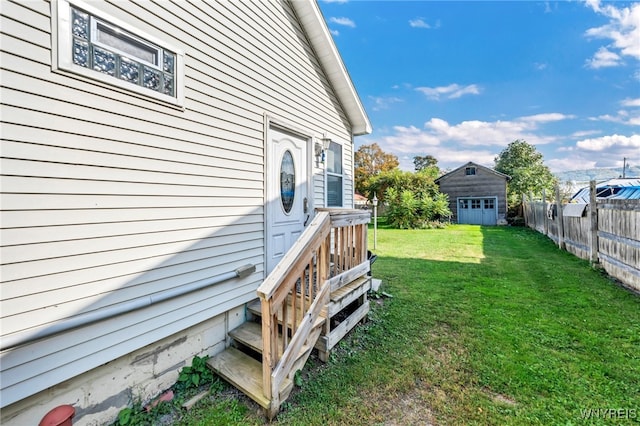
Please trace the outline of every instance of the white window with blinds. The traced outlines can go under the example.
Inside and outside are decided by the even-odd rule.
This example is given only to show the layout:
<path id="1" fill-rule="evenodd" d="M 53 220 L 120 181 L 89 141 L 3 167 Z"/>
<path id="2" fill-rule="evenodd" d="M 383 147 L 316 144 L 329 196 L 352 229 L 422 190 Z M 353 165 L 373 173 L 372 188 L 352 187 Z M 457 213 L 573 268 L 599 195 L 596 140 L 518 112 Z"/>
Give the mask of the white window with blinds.
<path id="1" fill-rule="evenodd" d="M 342 145 L 332 141 L 327 151 L 327 159 L 325 172 L 326 186 L 326 207 L 343 207 L 343 186 L 344 182 L 343 167 L 343 162 Z"/>

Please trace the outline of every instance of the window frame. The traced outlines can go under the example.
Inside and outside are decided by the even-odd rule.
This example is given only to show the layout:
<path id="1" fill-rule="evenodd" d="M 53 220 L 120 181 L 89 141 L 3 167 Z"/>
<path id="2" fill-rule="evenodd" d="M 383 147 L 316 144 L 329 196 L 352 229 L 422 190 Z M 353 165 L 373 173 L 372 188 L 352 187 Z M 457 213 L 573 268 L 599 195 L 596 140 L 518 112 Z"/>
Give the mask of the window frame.
<path id="1" fill-rule="evenodd" d="M 472 166 L 469 166 L 465 168 L 465 176 L 475 176 L 476 174 L 476 167 Z"/>
<path id="2" fill-rule="evenodd" d="M 344 193 L 345 178 L 344 153 L 344 146 L 337 142 L 331 141 L 331 142 L 327 151 L 330 151 L 332 146 L 336 146 L 340 147 L 340 165 L 341 173 L 329 172 L 328 161 L 329 156 L 327 152 L 327 161 L 324 168 L 325 170 L 325 176 L 324 180 L 325 186 L 325 207 L 344 207 L 345 200 Z M 341 204 L 337 205 L 329 205 L 329 177 L 335 177 L 340 179 L 340 196 Z"/>
<path id="3" fill-rule="evenodd" d="M 110 88 L 117 88 L 129 93 L 138 95 L 175 106 L 183 108 L 184 104 L 184 52 L 160 39 L 156 38 L 133 26 L 102 11 L 91 4 L 81 0 L 57 0 L 52 3 L 53 50 L 52 71 L 65 74 L 71 74 L 85 78 L 87 82 L 98 84 Z M 175 55 L 174 86 L 174 97 L 94 70 L 73 63 L 72 7 L 84 11 L 90 15 L 90 26 L 97 22 L 112 29 L 119 29 L 125 32 L 127 36 L 146 45 L 149 45 L 160 50 L 165 50 Z M 155 69 L 162 70 L 162 55 L 160 55 L 158 64 L 151 64 L 140 58 L 135 58 L 140 62 Z M 105 46 L 110 50 L 129 58 L 134 56 L 109 46 Z M 90 37 L 90 43 L 94 44 L 99 47 L 105 47 L 102 43 L 95 43 L 93 33 Z"/>

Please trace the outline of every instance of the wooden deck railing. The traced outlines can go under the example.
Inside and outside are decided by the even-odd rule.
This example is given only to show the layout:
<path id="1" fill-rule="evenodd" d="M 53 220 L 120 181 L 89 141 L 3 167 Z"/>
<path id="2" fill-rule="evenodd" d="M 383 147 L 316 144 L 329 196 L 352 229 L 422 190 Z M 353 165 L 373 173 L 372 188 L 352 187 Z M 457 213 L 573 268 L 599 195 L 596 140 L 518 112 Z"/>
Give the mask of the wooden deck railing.
<path id="1" fill-rule="evenodd" d="M 366 238 L 370 213 L 356 210 L 342 210 L 318 209 L 315 217 L 300 237 L 257 290 L 261 303 L 263 351 L 263 389 L 265 396 L 271 401 L 270 416 L 277 414 L 281 400 L 280 394 L 284 380 L 289 376 L 305 343 L 312 347 L 316 343 L 307 341 L 329 299 L 330 292 L 349 282 L 350 276 L 359 276 L 368 269 Z"/>
<path id="2" fill-rule="evenodd" d="M 318 209 L 318 211 L 330 211 L 331 223 L 331 262 L 329 271 L 331 292 L 336 290 L 368 272 L 370 268 L 367 247 L 367 227 L 370 220 L 370 213 L 362 210 Z"/>

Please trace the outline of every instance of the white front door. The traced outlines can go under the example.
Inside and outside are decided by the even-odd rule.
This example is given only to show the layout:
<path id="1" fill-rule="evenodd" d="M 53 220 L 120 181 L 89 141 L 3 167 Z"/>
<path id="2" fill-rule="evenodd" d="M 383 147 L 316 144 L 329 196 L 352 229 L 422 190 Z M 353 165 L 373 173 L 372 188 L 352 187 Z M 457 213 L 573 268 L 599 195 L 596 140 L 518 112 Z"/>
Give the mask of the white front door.
<path id="1" fill-rule="evenodd" d="M 267 142 L 267 201 L 266 246 L 267 258 L 266 262 L 267 274 L 271 272 L 300 235 L 310 220 L 311 208 L 308 198 L 308 187 L 307 150 L 308 140 L 302 137 L 276 129 L 270 127 Z"/>

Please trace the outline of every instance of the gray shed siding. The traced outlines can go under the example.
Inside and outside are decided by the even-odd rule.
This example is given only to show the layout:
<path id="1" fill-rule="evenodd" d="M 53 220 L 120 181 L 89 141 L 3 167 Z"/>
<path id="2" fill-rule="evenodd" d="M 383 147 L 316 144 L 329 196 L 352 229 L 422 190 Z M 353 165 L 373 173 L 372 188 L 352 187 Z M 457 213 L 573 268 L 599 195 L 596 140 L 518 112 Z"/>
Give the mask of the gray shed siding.
<path id="1" fill-rule="evenodd" d="M 184 109 L 69 73 L 52 71 L 51 5 L 47 2 L 2 1 L 1 45 L 2 77 L 1 99 L 2 141 L 2 274 L 1 327 L 3 335 L 41 330 L 64 320 L 222 274 L 248 263 L 256 264 L 257 272 L 246 278 L 227 282 L 170 301 L 2 352 L 1 361 L 2 407 L 252 300 L 264 274 L 264 153 L 266 117 L 271 116 L 318 136 L 327 131 L 342 143 L 345 160 L 345 206 L 352 206 L 352 146 L 350 126 L 288 2 L 91 2 L 95 8 L 185 52 Z M 324 170 L 316 166 L 313 179 L 316 208 L 324 205 Z"/>
<path id="2" fill-rule="evenodd" d="M 441 192 L 449 195 L 449 206 L 452 213 L 452 222 L 458 223 L 458 208 L 457 200 L 461 198 L 491 198 L 495 197 L 497 200 L 497 210 L 498 220 L 506 218 L 507 209 L 506 192 L 507 178 L 499 174 L 488 168 L 473 163 L 469 163 L 437 179 Z M 466 175 L 466 167 L 476 167 L 476 175 Z"/>

